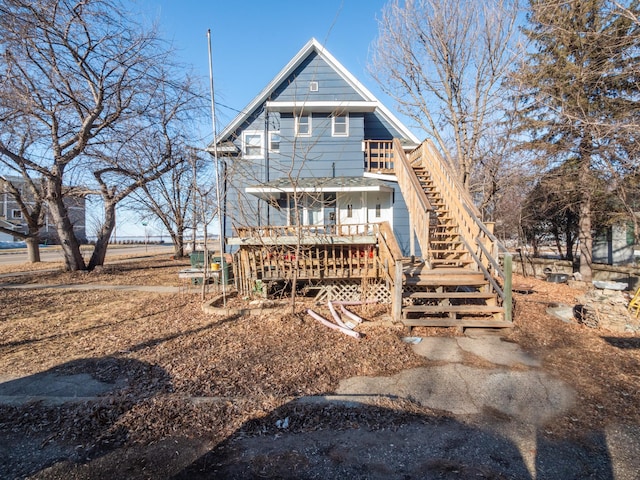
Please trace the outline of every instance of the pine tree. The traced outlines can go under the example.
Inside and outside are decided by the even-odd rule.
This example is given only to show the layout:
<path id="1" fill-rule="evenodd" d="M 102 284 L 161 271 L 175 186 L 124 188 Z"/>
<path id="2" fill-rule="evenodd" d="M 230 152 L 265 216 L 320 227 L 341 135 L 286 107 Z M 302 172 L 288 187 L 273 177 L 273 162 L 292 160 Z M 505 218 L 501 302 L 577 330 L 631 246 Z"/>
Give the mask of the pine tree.
<path id="1" fill-rule="evenodd" d="M 637 135 L 638 117 L 638 71 L 640 28 L 636 19 L 639 12 L 638 1 L 620 2 L 605 0 L 530 0 L 527 26 L 522 30 L 532 43 L 530 51 L 514 76 L 521 96 L 522 107 L 518 113 L 522 130 L 528 137 L 525 147 L 539 152 L 545 169 L 551 168 L 569 160 L 577 166 L 577 182 L 567 182 L 567 189 L 570 184 L 576 185 L 579 208 L 580 273 L 586 282 L 592 279 L 592 225 L 594 192 L 598 183 L 595 179 L 610 176 L 621 168 L 624 160 L 629 158 L 629 136 Z"/>

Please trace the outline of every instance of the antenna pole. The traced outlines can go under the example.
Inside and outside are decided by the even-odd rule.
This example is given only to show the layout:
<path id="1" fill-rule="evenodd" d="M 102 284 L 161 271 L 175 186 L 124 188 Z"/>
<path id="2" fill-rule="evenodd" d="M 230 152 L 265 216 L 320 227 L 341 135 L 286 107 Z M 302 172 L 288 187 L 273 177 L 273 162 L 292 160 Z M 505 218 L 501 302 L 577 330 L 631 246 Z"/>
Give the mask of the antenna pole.
<path id="1" fill-rule="evenodd" d="M 209 64 L 210 89 L 213 142 L 214 159 L 216 175 L 216 199 L 217 203 L 219 226 L 219 244 L 221 261 L 219 278 L 222 286 L 223 306 L 226 307 L 226 292 L 225 271 L 227 267 L 225 257 L 224 226 L 224 221 L 222 217 L 223 207 L 222 209 L 220 190 L 220 167 L 218 159 L 217 138 L 214 89 L 212 52 L 211 39 L 211 32 L 209 28 L 207 31 Z"/>

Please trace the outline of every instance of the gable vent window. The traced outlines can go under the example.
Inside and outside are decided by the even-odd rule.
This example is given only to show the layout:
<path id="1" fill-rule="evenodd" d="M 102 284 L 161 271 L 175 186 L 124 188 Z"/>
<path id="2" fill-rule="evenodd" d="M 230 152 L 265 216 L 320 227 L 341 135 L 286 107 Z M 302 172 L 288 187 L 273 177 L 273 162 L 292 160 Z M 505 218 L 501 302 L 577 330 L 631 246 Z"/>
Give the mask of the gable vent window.
<path id="1" fill-rule="evenodd" d="M 319 88 L 318 83 L 317 81 L 313 81 L 309 82 L 309 88 L 310 92 L 317 92 Z"/>

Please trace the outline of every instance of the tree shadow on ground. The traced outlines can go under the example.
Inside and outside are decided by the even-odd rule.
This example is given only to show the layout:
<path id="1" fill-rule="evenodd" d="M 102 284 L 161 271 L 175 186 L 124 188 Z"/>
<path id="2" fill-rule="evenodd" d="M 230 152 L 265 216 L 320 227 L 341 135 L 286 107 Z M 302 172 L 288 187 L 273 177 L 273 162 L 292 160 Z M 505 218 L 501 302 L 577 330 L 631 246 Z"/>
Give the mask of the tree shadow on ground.
<path id="1" fill-rule="evenodd" d="M 602 439 L 598 437 L 580 446 L 561 441 L 549 441 L 542 435 L 532 439 L 539 450 L 525 453 L 530 457 L 529 466 L 522 453 L 522 448 L 494 428 L 483 428 L 462 422 L 448 416 L 414 414 L 394 409 L 331 403 L 304 404 L 294 401 L 275 410 L 265 417 L 248 421 L 231 436 L 171 478 L 175 480 L 224 478 L 229 479 L 263 478 L 294 479 L 329 478 L 372 479 L 422 479 L 426 478 L 451 479 L 470 478 L 501 479 L 564 478 L 568 479 L 589 478 L 612 479 L 610 460 Z M 561 476 L 554 476 L 553 471 L 563 472 Z"/>
<path id="2" fill-rule="evenodd" d="M 603 336 L 601 338 L 611 345 L 617 348 L 622 349 L 640 349 L 640 337 L 619 337 Z"/>
<path id="3" fill-rule="evenodd" d="M 123 427 L 117 425 L 117 420 L 137 403 L 152 396 L 172 390 L 171 378 L 161 367 L 135 360 L 110 357 L 93 359 L 80 359 L 62 364 L 44 372 L 0 383 L 0 478 L 22 478 L 30 476 L 58 462 L 83 463 L 100 456 L 124 444 L 129 432 Z"/>

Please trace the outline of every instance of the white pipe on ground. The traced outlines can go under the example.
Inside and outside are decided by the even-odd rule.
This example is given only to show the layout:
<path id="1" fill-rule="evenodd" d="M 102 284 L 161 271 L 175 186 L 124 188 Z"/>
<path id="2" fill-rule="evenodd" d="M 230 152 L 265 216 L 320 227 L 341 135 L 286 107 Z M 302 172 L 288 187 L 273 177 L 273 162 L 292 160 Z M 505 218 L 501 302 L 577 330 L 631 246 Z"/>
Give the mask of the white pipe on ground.
<path id="1" fill-rule="evenodd" d="M 334 324 L 310 309 L 308 309 L 307 312 L 308 314 L 321 323 L 328 327 L 336 330 L 340 332 L 353 337 L 357 339 L 361 339 L 361 334 L 352 330 L 347 329 Z"/>
<path id="2" fill-rule="evenodd" d="M 341 310 L 343 314 L 347 316 L 358 324 L 362 323 L 363 319 L 357 315 L 350 311 L 345 308 L 344 305 L 339 305 Z"/>
<path id="3" fill-rule="evenodd" d="M 328 306 L 330 311 L 336 322 L 339 326 L 343 328 L 347 328 L 351 330 L 354 328 L 351 326 L 346 325 L 342 320 L 335 309 L 335 308 L 330 300 L 328 302 Z"/>

